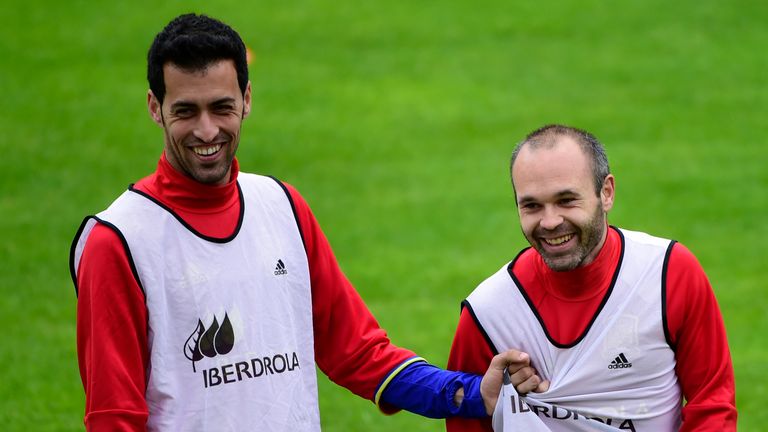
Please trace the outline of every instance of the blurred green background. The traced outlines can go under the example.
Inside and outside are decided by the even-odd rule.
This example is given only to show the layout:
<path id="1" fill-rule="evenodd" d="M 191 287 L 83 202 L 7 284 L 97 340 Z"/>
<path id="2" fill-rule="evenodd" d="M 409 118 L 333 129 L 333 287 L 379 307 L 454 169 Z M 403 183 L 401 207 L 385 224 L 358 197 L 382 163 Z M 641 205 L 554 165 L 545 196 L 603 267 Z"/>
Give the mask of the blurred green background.
<path id="1" fill-rule="evenodd" d="M 0 11 L 0 213 L 0 322 L 5 334 L 0 350 L 0 424 L 5 431 L 66 431 L 82 429 L 83 397 L 75 351 L 75 297 L 67 266 L 69 244 L 83 216 L 103 209 L 130 183 L 153 171 L 162 148 L 162 134 L 146 113 L 145 54 L 155 34 L 176 14 L 195 10 L 223 19 L 237 29 L 257 57 L 251 68 L 254 95 L 253 112 L 245 124 L 238 158 L 243 170 L 274 175 L 297 186 L 314 209 L 344 269 L 393 341 L 444 367 L 463 297 L 526 244 L 520 233 L 507 172 L 508 157 L 515 143 L 531 130 L 554 121 L 589 129 L 605 143 L 617 181 L 617 203 L 609 218 L 613 224 L 680 240 L 698 256 L 714 285 L 727 326 L 736 374 L 740 430 L 761 430 L 766 425 L 768 300 L 766 291 L 768 155 L 764 141 L 768 130 L 768 9 L 764 1 L 623 1 L 568 0 L 548 2 L 470 1 L 308 1 L 28 2 L 9 0 Z M 403 413 L 390 417 L 321 377 L 322 428 L 327 431 L 440 431 L 444 423 Z"/>

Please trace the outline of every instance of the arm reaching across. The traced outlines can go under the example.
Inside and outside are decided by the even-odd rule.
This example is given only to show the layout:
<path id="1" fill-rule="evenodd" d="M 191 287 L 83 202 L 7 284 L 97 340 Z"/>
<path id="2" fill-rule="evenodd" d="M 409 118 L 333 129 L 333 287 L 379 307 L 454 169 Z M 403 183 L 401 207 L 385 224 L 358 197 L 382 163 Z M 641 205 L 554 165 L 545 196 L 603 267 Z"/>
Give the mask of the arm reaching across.
<path id="1" fill-rule="evenodd" d="M 531 391 L 538 392 L 545 392 L 549 387 L 549 382 L 540 378 L 537 374 L 535 369 L 530 366 L 530 356 L 526 353 L 512 349 L 494 356 L 487 371 L 483 377 L 480 390 L 488 415 L 492 414 L 495 408 L 497 401 L 503 382 L 503 376 L 505 368 L 509 371 L 510 377 L 515 387 L 520 394 L 524 394 Z"/>

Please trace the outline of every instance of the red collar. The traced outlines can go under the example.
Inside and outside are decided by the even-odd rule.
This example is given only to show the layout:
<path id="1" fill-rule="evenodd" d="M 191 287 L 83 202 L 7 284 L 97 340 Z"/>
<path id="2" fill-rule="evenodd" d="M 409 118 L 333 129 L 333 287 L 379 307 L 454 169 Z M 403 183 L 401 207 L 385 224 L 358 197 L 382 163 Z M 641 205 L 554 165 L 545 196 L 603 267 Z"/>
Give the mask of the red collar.
<path id="1" fill-rule="evenodd" d="M 237 187 L 237 178 L 239 171 L 239 164 L 236 158 L 233 162 L 229 182 L 220 186 L 213 186 L 200 183 L 173 168 L 163 153 L 158 163 L 156 172 L 136 183 L 136 188 L 143 190 L 151 195 L 176 212 L 202 214 L 217 213 L 238 204 L 239 198 Z"/>
<path id="2" fill-rule="evenodd" d="M 538 280 L 542 282 L 542 286 L 551 294 L 565 301 L 582 301 L 604 293 L 610 284 L 621 252 L 621 242 L 619 233 L 609 226 L 605 242 L 594 261 L 587 265 L 570 271 L 562 272 L 555 272 L 546 265 L 540 254 L 536 253 L 534 262 Z"/>

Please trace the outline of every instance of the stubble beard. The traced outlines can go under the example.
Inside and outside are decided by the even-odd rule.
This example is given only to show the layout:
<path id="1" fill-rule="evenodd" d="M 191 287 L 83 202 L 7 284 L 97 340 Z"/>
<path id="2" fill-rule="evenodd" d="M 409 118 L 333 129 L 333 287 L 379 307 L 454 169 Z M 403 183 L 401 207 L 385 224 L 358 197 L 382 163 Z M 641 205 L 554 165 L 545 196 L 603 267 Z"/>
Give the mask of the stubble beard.
<path id="1" fill-rule="evenodd" d="M 580 242 L 577 246 L 575 250 L 567 255 L 553 255 L 548 253 L 541 244 L 542 240 L 539 239 L 534 230 L 533 237 L 528 237 L 529 241 L 540 254 L 548 267 L 553 271 L 560 272 L 571 271 L 583 265 L 588 257 L 592 256 L 593 251 L 597 248 L 602 239 L 604 230 L 606 229 L 606 216 L 601 206 L 598 204 L 593 215 L 585 226 L 580 226 L 576 225 Z"/>
<path id="2" fill-rule="evenodd" d="M 186 149 L 183 143 L 176 142 L 165 129 L 166 144 L 166 151 L 172 153 L 172 157 L 175 162 L 169 161 L 174 168 L 188 177 L 200 183 L 208 185 L 214 185 L 226 182 L 231 174 L 230 171 L 236 152 L 238 146 L 239 136 L 234 136 L 227 134 L 227 143 L 223 145 L 221 151 L 228 151 L 226 159 L 223 163 L 219 163 L 213 170 L 201 168 L 193 163 L 189 162 L 190 158 L 185 158 L 179 152 Z"/>

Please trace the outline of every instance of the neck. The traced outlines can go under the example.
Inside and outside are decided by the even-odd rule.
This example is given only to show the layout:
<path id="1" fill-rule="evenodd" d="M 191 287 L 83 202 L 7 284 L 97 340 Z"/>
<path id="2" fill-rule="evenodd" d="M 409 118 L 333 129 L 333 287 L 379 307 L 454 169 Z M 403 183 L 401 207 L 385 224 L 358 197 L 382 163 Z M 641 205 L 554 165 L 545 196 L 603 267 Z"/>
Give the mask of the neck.
<path id="1" fill-rule="evenodd" d="M 607 236 L 608 228 L 607 222 L 604 221 L 602 224 L 602 228 L 600 237 L 597 243 L 590 251 L 585 257 L 581 264 L 577 268 L 586 266 L 593 262 L 597 258 L 605 244 Z"/>
<path id="2" fill-rule="evenodd" d="M 594 256 L 587 262 L 570 271 L 556 272 L 549 268 L 540 256 L 537 261 L 541 280 L 546 282 L 547 289 L 560 298 L 571 301 L 586 299 L 599 294 L 609 285 L 620 251 L 620 242 L 618 233 L 606 227 L 603 235 L 595 250 Z"/>
<path id="3" fill-rule="evenodd" d="M 219 210 L 223 207 L 227 207 L 237 200 L 237 188 L 236 183 L 239 167 L 236 158 L 232 164 L 227 182 L 221 185 L 213 185 L 201 183 L 191 178 L 175 168 L 163 154 L 158 164 L 158 168 L 152 182 L 151 189 L 156 194 L 168 205 L 178 211 L 184 211 L 203 212 Z"/>

